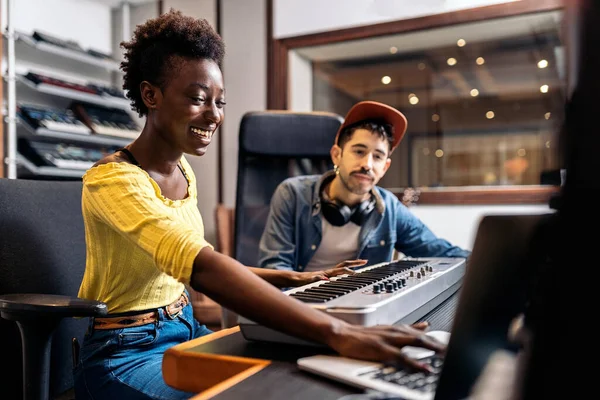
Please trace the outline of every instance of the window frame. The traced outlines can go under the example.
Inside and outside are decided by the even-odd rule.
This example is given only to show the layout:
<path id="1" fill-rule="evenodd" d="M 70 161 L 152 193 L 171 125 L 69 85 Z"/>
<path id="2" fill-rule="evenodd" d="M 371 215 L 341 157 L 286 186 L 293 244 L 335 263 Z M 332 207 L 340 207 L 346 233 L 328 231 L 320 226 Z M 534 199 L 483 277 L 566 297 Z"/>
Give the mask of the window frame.
<path id="1" fill-rule="evenodd" d="M 289 69 L 288 60 L 289 52 L 299 48 L 410 32 L 513 16 L 549 11 L 564 10 L 563 0 L 523 0 L 409 19 L 400 20 L 383 23 L 278 39 L 273 38 L 273 0 L 267 0 L 267 21 L 269 21 L 267 32 L 267 109 L 289 109 Z M 426 189 L 400 188 L 390 189 L 398 198 L 402 199 L 406 190 L 415 190 L 421 194 L 413 201 L 406 201 L 407 204 L 433 205 L 452 204 L 547 204 L 552 196 L 559 191 L 559 186 L 547 185 L 528 185 L 523 187 L 516 186 L 476 187 L 467 186 L 463 187 Z"/>

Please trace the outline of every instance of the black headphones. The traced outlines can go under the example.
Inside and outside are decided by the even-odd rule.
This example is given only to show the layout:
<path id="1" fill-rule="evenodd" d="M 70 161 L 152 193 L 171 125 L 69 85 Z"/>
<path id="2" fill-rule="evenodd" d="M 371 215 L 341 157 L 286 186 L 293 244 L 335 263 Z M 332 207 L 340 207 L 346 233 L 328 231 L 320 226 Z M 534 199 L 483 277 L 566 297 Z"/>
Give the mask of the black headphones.
<path id="1" fill-rule="evenodd" d="M 324 189 L 321 193 L 320 200 L 323 216 L 329 223 L 335 226 L 343 226 L 349 222 L 353 222 L 360 226 L 366 221 L 368 217 L 375 207 L 376 203 L 375 196 L 372 195 L 370 199 L 362 202 L 356 207 L 352 208 L 335 200 L 331 200 Z"/>

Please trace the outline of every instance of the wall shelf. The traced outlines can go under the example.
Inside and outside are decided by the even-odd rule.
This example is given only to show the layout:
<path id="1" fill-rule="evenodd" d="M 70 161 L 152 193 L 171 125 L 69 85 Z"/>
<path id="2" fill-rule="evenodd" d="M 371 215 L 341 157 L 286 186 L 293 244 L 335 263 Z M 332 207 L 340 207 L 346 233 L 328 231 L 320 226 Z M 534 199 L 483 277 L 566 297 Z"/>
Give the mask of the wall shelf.
<path id="1" fill-rule="evenodd" d="M 16 81 L 24 86 L 41 93 L 47 94 L 69 99 L 82 101 L 107 107 L 114 107 L 128 110 L 130 106 L 129 100 L 108 96 L 102 96 L 80 92 L 79 91 L 43 83 L 39 84 L 34 83 L 22 76 L 18 75 Z"/>
<path id="2" fill-rule="evenodd" d="M 70 36 L 68 30 L 51 29 L 44 23 L 26 24 L 21 22 L 19 27 L 15 26 L 15 15 L 24 11 L 17 11 L 16 0 L 6 0 L 6 28 L 0 40 L 7 52 L 3 58 L 1 75 L 5 80 L 5 113 L 6 151 L 2 158 L 7 167 L 5 172 L 0 170 L 9 180 L 24 177 L 28 179 L 81 179 L 86 170 L 101 157 L 132 142 L 135 138 L 114 135 L 111 131 L 100 131 L 104 134 L 95 133 L 90 125 L 95 119 L 65 112 L 76 106 L 89 109 L 102 108 L 97 123 L 102 126 L 127 129 L 115 121 L 128 118 L 120 114 L 127 113 L 134 123 L 130 102 L 122 91 L 123 72 L 120 68 L 121 56 L 114 43 L 95 40 L 85 41 L 73 28 Z M 93 6 L 78 8 L 79 12 L 85 13 L 88 9 L 95 14 L 84 15 L 93 24 L 96 19 L 95 12 L 102 12 L 102 23 L 109 22 L 111 26 L 117 21 L 111 13 L 105 13 L 110 8 L 120 9 L 123 14 L 121 32 L 129 32 L 128 14 L 130 1 L 137 0 L 127 0 L 103 7 Z M 19 107 L 30 107 L 29 114 L 20 115 Z M 80 120 L 90 131 L 75 123 L 74 119 Z M 42 13 L 51 13 L 52 9 L 46 7 Z M 90 161 L 88 165 L 76 161 Z"/>
<path id="3" fill-rule="evenodd" d="M 110 71 L 120 71 L 119 64 L 116 60 L 99 58 L 92 55 L 58 46 L 45 42 L 36 40 L 28 35 L 20 33 L 15 33 L 16 44 L 23 44 L 40 51 L 62 57 L 66 58 Z"/>
<path id="4" fill-rule="evenodd" d="M 25 157 L 19 153 L 17 153 L 17 164 L 25 169 L 34 176 L 51 178 L 52 177 L 77 178 L 82 178 L 84 173 L 87 171 L 81 170 L 61 168 L 46 166 L 37 166 L 31 162 Z"/>
<path id="5" fill-rule="evenodd" d="M 33 136 L 70 141 L 71 142 L 87 143 L 111 146 L 124 146 L 132 142 L 134 140 L 104 135 L 100 135 L 95 133 L 87 134 L 82 134 L 58 131 L 42 128 L 35 129 L 23 120 L 19 120 L 19 125 L 26 134 Z"/>

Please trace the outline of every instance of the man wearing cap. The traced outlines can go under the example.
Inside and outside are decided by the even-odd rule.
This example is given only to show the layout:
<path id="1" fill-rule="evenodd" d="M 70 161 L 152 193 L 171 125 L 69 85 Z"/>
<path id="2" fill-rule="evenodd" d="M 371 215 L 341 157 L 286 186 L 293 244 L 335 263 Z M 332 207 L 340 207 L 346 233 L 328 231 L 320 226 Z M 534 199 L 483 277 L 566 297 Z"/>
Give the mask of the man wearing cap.
<path id="1" fill-rule="evenodd" d="M 402 113 L 390 106 L 372 101 L 362 101 L 351 108 L 338 132 L 330 152 L 335 169 L 322 175 L 316 175 L 288 178 L 278 186 L 271 201 L 271 208 L 259 247 L 259 267 L 305 271 L 319 270 L 335 265 L 344 260 L 361 259 L 373 264 L 391 261 L 394 249 L 408 256 L 419 257 L 468 257 L 471 253 L 437 237 L 388 190 L 376 186 L 391 164 L 390 155 L 398 145 L 406 131 L 407 121 Z"/>

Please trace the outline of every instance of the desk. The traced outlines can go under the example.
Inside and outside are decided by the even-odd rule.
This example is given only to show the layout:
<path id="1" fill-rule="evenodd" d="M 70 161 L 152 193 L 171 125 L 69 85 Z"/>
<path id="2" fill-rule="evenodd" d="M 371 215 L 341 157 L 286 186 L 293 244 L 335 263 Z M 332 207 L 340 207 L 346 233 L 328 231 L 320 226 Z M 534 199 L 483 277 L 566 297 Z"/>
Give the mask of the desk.
<path id="1" fill-rule="evenodd" d="M 312 399 L 335 400 L 347 394 L 361 393 L 360 390 L 300 371 L 296 365 L 296 359 L 310 355 L 331 353 L 329 349 L 269 343 L 247 342 L 237 327 L 217 332 L 173 347 L 165 353 L 163 364 L 163 372 L 165 380 L 168 384 L 179 389 L 198 393 L 192 400 L 231 400 L 250 399 L 273 400 L 299 400 Z M 432 330 L 450 330 L 459 295 L 456 293 L 422 319 L 430 322 Z"/>

